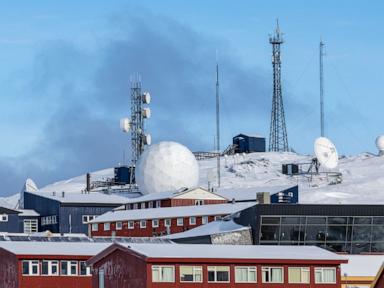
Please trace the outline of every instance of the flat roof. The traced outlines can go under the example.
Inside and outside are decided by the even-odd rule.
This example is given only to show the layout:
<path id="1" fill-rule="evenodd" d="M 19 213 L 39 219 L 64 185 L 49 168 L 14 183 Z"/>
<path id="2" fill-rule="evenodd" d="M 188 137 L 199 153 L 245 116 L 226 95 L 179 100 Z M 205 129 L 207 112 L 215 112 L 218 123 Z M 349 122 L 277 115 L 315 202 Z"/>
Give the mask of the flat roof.
<path id="1" fill-rule="evenodd" d="M 256 200 L 257 196 L 256 197 L 257 193 L 266 192 L 270 194 L 274 194 L 282 191 L 298 186 L 296 185 L 283 185 L 279 186 L 261 186 L 257 187 L 239 188 L 224 188 L 220 189 L 215 193 L 230 200 L 233 199 L 240 201 Z"/>
<path id="2" fill-rule="evenodd" d="M 226 259 L 272 259 L 295 260 L 323 260 L 344 261 L 348 260 L 345 257 L 315 246 L 288 246 L 246 245 L 223 245 L 201 244 L 125 244 L 122 246 L 129 248 L 138 253 L 151 258 L 183 258 Z"/>
<path id="3" fill-rule="evenodd" d="M 349 260 L 348 264 L 341 264 L 341 276 L 343 276 L 354 277 L 360 276 L 361 277 L 375 277 L 379 271 L 381 267 L 384 262 L 384 255 L 343 255 Z"/>
<path id="4" fill-rule="evenodd" d="M 192 206 L 183 206 L 159 208 L 138 209 L 130 210 L 121 210 L 108 212 L 97 217 L 88 223 L 99 223 L 121 221 L 131 220 L 152 219 L 174 218 L 181 217 L 198 216 L 221 215 L 229 215 L 256 205 L 256 202 L 246 202 L 244 203 L 235 203 L 215 204 Z"/>

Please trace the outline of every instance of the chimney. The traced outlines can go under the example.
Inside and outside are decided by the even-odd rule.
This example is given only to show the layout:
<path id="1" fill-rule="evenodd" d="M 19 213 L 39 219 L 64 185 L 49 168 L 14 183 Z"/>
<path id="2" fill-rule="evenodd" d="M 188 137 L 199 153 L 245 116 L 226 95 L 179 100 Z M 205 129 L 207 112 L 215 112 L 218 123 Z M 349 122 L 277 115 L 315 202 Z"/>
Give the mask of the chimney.
<path id="1" fill-rule="evenodd" d="M 91 177 L 90 173 L 87 173 L 86 176 L 86 191 L 89 192 L 90 192 L 91 188 Z"/>
<path id="2" fill-rule="evenodd" d="M 267 192 L 258 192 L 256 196 L 256 198 L 259 204 L 270 204 L 270 194 Z"/>
<path id="3" fill-rule="evenodd" d="M 65 195 L 65 191 L 62 191 L 62 196 L 64 199 Z"/>

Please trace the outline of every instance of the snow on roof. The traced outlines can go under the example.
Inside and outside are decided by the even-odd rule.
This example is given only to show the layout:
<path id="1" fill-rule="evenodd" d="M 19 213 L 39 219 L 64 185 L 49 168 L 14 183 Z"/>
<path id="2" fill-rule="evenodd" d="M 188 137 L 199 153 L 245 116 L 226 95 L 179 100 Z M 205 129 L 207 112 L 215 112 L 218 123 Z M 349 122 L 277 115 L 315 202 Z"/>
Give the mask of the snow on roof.
<path id="1" fill-rule="evenodd" d="M 0 241 L 0 247 L 16 255 L 50 255 L 65 256 L 69 255 L 78 256 L 93 256 L 97 254 L 112 244 L 110 243 L 104 243 L 82 242 L 44 242 L 22 241 Z"/>
<path id="2" fill-rule="evenodd" d="M 236 259 L 272 259 L 295 260 L 328 260 L 345 261 L 346 258 L 321 248 L 314 246 L 284 246 L 250 245 L 223 245 L 201 244 L 136 244 L 123 245 L 145 256 L 155 258 L 181 258 Z"/>
<path id="3" fill-rule="evenodd" d="M 246 203 L 224 204 L 216 204 L 192 206 L 184 206 L 160 208 L 138 209 L 131 210 L 127 210 L 111 211 L 97 217 L 88 223 L 96 223 L 120 221 L 132 220 L 149 219 L 156 219 L 171 218 L 182 217 L 197 216 L 220 215 L 229 215 L 256 205 L 256 202 L 244 202 Z"/>
<path id="4" fill-rule="evenodd" d="M 265 138 L 265 137 L 259 134 L 255 134 L 249 133 L 251 134 L 247 133 L 239 133 L 241 134 L 237 134 L 237 135 L 233 137 L 237 137 L 242 135 L 250 137 L 259 138 Z"/>
<path id="5" fill-rule="evenodd" d="M 271 194 L 271 195 L 285 190 L 291 188 L 296 185 L 282 185 L 278 186 L 251 187 L 245 188 L 235 188 L 227 189 L 229 188 L 219 189 L 216 193 L 231 200 L 232 199 L 239 201 L 256 200 L 257 196 L 256 197 L 257 193 L 263 192 L 267 192 Z"/>
<path id="6" fill-rule="evenodd" d="M 197 227 L 183 232 L 168 235 L 163 237 L 167 239 L 175 239 L 195 237 L 209 235 L 217 234 L 221 233 L 238 231 L 246 229 L 247 231 L 250 227 L 243 226 L 236 223 L 232 220 L 217 220 Z"/>
<path id="7" fill-rule="evenodd" d="M 369 277 L 375 277 L 380 269 L 382 264 L 384 263 L 384 255 L 343 255 L 349 260 L 347 264 L 341 264 L 341 275 L 344 276 L 345 274 L 350 277 L 352 276 Z"/>
<path id="8" fill-rule="evenodd" d="M 17 211 L 21 212 L 22 213 L 18 214 L 19 216 L 30 217 L 36 217 L 41 215 L 34 210 L 30 209 L 18 209 Z"/>

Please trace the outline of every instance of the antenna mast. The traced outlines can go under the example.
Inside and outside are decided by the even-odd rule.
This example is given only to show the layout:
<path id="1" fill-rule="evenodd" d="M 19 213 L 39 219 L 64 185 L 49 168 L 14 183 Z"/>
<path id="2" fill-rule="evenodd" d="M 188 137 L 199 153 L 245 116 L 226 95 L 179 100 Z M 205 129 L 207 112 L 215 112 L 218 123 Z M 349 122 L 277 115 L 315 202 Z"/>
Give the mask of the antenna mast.
<path id="1" fill-rule="evenodd" d="M 321 136 L 324 137 L 324 86 L 323 67 L 323 56 L 325 56 L 325 53 L 324 48 L 325 44 L 324 44 L 321 39 L 319 47 L 320 48 L 319 51 L 320 73 L 320 114 L 321 132 Z"/>
<path id="2" fill-rule="evenodd" d="M 273 76 L 273 93 L 272 108 L 270 129 L 269 146 L 269 151 L 289 151 L 288 142 L 284 111 L 282 94 L 281 83 L 281 61 L 280 46 L 283 42 L 282 33 L 280 32 L 279 23 L 277 19 L 277 24 L 274 36 L 270 36 L 269 41 L 272 46 L 272 54 Z"/>
<path id="3" fill-rule="evenodd" d="M 216 56 L 216 149 L 218 154 L 217 155 L 217 173 L 218 187 L 222 186 L 221 185 L 220 160 L 221 155 L 220 150 L 220 107 L 219 86 L 219 67 L 217 58 L 217 54 Z"/>

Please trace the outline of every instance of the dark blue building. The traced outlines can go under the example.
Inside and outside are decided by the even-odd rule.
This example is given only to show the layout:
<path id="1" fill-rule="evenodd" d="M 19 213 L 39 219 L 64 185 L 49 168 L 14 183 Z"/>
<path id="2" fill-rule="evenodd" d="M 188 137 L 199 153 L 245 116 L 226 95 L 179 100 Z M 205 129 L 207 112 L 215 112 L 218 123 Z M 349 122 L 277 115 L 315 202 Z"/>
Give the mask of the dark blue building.
<path id="1" fill-rule="evenodd" d="M 233 138 L 233 143 L 235 146 L 236 144 L 235 153 L 244 153 L 261 152 L 265 152 L 266 150 L 266 143 L 265 138 L 257 135 L 252 135 L 240 134 L 234 137 Z"/>
<path id="2" fill-rule="evenodd" d="M 100 193 L 99 192 L 75 193 L 67 193 L 63 192 L 58 194 L 55 192 L 24 192 L 24 207 L 27 209 L 33 209 L 41 215 L 39 226 L 40 231 L 48 230 L 54 233 L 88 233 L 88 227 L 86 223 L 96 217 L 124 204 L 127 200 L 127 198 L 119 196 Z"/>
<path id="3" fill-rule="evenodd" d="M 17 210 L 4 207 L 0 207 L 0 232 L 17 233 L 31 233 L 38 232 L 39 214 L 32 210 Z"/>

